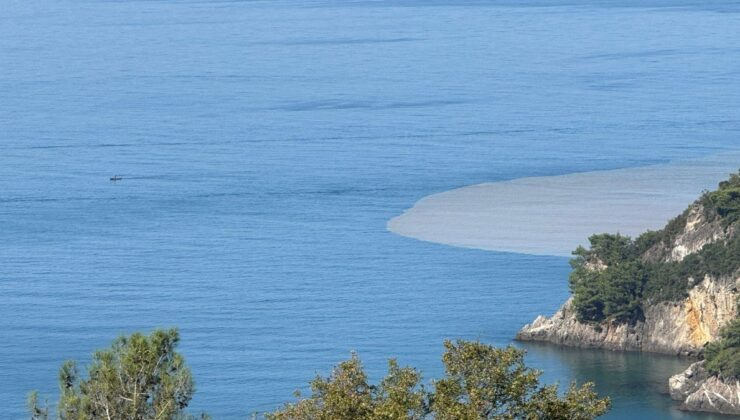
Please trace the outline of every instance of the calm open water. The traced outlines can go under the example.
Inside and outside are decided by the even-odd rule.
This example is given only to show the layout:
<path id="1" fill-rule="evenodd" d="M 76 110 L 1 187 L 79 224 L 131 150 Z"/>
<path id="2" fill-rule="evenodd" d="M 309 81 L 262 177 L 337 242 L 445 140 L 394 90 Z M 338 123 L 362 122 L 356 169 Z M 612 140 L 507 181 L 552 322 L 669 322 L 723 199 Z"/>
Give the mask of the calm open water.
<path id="1" fill-rule="evenodd" d="M 731 2 L 576 1 L 572 2 L 416 1 L 75 1 L 2 0 L 0 16 L 0 418 L 23 418 L 25 393 L 34 388 L 55 399 L 57 369 L 65 358 L 84 360 L 119 334 L 165 326 L 180 327 L 183 351 L 194 372 L 199 390 L 191 406 L 220 418 L 243 418 L 251 412 L 269 410 L 292 398 L 291 392 L 357 349 L 374 379 L 383 373 L 387 356 L 424 369 L 427 379 L 441 373 L 442 339 L 464 337 L 505 346 L 520 326 L 542 313 L 552 313 L 567 296 L 567 259 L 458 249 L 399 237 L 385 230 L 386 221 L 428 194 L 470 184 L 522 177 L 637 166 L 740 148 L 740 3 Z M 664 394 L 666 379 L 690 362 L 671 358 L 527 345 L 529 363 L 546 371 L 546 381 L 592 380 L 615 401 L 610 418 L 706 418 L 679 412 Z M 125 179 L 114 184 L 107 179 L 116 173 Z"/>

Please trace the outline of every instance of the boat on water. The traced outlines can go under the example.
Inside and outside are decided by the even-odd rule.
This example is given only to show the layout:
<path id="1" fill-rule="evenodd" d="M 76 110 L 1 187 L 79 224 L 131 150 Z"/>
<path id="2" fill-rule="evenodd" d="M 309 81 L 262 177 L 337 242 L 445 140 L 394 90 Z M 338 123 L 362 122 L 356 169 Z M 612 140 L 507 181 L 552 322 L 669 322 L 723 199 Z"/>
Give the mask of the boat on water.
<path id="1" fill-rule="evenodd" d="M 115 175 L 111 177 L 110 176 L 110 181 L 114 181 L 113 182 L 122 180 L 123 178 L 121 176 Z"/>

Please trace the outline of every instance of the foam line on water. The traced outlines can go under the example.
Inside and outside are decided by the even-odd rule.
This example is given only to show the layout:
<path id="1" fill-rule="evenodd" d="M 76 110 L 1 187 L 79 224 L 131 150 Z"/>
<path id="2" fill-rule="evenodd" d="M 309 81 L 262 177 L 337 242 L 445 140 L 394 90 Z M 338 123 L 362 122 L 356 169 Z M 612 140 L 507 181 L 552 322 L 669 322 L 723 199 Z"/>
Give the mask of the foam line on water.
<path id="1" fill-rule="evenodd" d="M 521 178 L 509 181 L 480 184 L 456 189 L 428 196 L 420 200 L 411 208 L 388 222 L 387 227 L 391 232 L 416 239 L 461 247 L 541 255 L 568 256 L 576 246 L 587 243 L 587 239 L 592 233 L 615 232 L 634 236 L 648 229 L 661 229 L 669 219 L 679 214 L 705 190 L 714 189 L 718 183 L 740 167 L 740 150 L 692 160 L 685 160 L 643 167 L 570 174 L 557 176 Z"/>

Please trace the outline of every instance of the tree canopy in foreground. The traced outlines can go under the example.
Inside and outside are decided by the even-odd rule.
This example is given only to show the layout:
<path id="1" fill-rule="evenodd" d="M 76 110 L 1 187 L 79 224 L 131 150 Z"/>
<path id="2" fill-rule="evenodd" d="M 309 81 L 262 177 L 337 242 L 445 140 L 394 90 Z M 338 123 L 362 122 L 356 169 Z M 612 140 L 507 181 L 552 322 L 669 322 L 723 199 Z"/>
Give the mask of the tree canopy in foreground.
<path id="1" fill-rule="evenodd" d="M 59 377 L 60 399 L 57 405 L 58 418 L 64 420 L 124 420 L 185 419 L 190 417 L 184 411 L 191 399 L 195 390 L 192 375 L 183 358 L 175 349 L 179 341 L 179 335 L 176 329 L 154 331 L 148 336 L 136 333 L 128 337 L 122 336 L 115 340 L 110 348 L 95 352 L 87 371 L 87 379 L 81 376 L 74 361 L 66 361 L 60 370 Z M 49 418 L 48 408 L 39 406 L 35 391 L 29 397 L 28 405 L 33 420 L 40 420 Z"/>
<path id="2" fill-rule="evenodd" d="M 446 342 L 443 358 L 446 376 L 432 383 L 431 390 L 426 390 L 421 381 L 421 375 L 416 369 L 398 366 L 395 360 L 390 361 L 387 376 L 376 385 L 370 384 L 358 357 L 353 354 L 350 360 L 340 363 L 327 378 L 319 376 L 311 382 L 311 397 L 302 398 L 299 394 L 298 400 L 267 416 L 270 420 L 310 420 L 361 419 L 371 420 L 420 419 L 477 420 L 486 419 L 592 419 L 605 413 L 610 407 L 609 398 L 601 398 L 593 391 L 593 384 L 588 383 L 579 388 L 574 383 L 562 397 L 558 394 L 557 385 L 539 386 L 540 372 L 525 366 L 523 361 L 524 351 L 511 347 L 500 349 L 477 342 L 466 341 Z"/>
<path id="3" fill-rule="evenodd" d="M 563 396 L 558 393 L 557 385 L 539 386 L 540 372 L 524 365 L 524 351 L 511 347 L 500 349 L 479 342 L 465 341 L 446 341 L 442 359 L 445 367 L 444 377 L 431 383 L 429 390 L 423 385 L 421 373 L 414 368 L 402 367 L 393 359 L 388 362 L 388 374 L 377 385 L 370 384 L 357 354 L 339 364 L 327 378 L 319 376 L 311 382 L 311 396 L 286 405 L 281 409 L 265 415 L 270 420 L 418 420 L 426 419 L 455 420 L 506 419 L 591 419 L 605 413 L 611 404 L 608 398 L 600 398 L 594 391 L 591 382 L 577 388 L 573 383 Z M 177 330 L 155 330 L 149 337 L 138 333 L 115 340 L 110 348 L 96 352 L 84 378 L 80 375 L 74 362 L 64 362 L 59 374 L 60 399 L 57 405 L 58 418 L 65 420 L 171 420 L 194 419 L 184 411 L 194 394 L 193 379 L 184 359 L 175 349 L 179 341 Z M 32 393 L 28 400 L 32 420 L 45 420 L 49 418 L 49 409 L 39 405 L 36 393 Z"/>

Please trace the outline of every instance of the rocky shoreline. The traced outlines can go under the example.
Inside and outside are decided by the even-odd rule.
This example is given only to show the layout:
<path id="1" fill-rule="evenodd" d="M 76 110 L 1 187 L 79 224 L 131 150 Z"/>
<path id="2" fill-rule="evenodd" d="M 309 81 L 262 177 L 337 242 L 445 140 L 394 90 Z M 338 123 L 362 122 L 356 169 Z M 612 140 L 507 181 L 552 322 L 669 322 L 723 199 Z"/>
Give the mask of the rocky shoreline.
<path id="1" fill-rule="evenodd" d="M 608 321 L 597 324 L 583 323 L 578 320 L 570 298 L 552 317 L 539 316 L 530 324 L 525 325 L 516 336 L 516 340 L 549 342 L 554 344 L 585 348 L 599 348 L 620 351 L 642 351 L 683 356 L 699 356 L 707 343 L 717 338 L 721 327 L 737 316 L 736 309 L 737 290 L 740 286 L 740 277 L 715 279 L 708 276 L 689 292 L 689 296 L 683 302 L 662 302 L 646 308 L 644 321 L 639 321 L 633 325 Z"/>
<path id="2" fill-rule="evenodd" d="M 531 323 L 524 326 L 516 336 L 516 340 L 544 342 L 573 347 L 606 349 L 616 351 L 638 351 L 701 358 L 707 345 L 720 342 L 722 327 L 731 323 L 738 317 L 740 297 L 740 269 L 735 266 L 726 267 L 728 262 L 737 257 L 736 247 L 732 252 L 712 261 L 713 266 L 707 268 L 704 275 L 689 276 L 685 295 L 666 300 L 642 301 L 640 317 L 627 320 L 604 316 L 601 320 L 584 321 L 579 315 L 573 296 L 551 317 L 539 316 Z M 692 255 L 702 253 L 706 246 L 722 241 L 729 241 L 737 236 L 738 220 L 730 221 L 722 218 L 705 195 L 690 206 L 684 214 L 667 225 L 665 231 L 653 233 L 668 238 L 640 252 L 638 261 L 667 264 L 677 264 Z M 740 382 L 736 376 L 723 378 L 706 370 L 702 360 L 668 379 L 671 397 L 682 403 L 681 407 L 686 410 L 731 414 L 740 414 Z M 593 253 L 590 260 L 580 267 L 588 272 L 605 272 L 611 267 Z M 576 278 L 594 282 L 595 277 L 584 276 L 581 270 Z M 588 289 L 590 293 L 598 294 L 602 289 Z M 724 272 L 716 267 L 725 267 Z"/>
<path id="3" fill-rule="evenodd" d="M 700 357 L 705 345 L 717 338 L 720 327 L 737 315 L 735 304 L 740 286 L 740 276 L 734 279 L 713 279 L 708 277 L 691 291 L 685 301 L 676 303 L 662 303 L 652 306 L 646 311 L 645 320 L 632 325 L 607 322 L 596 324 L 583 323 L 578 321 L 570 299 L 551 317 L 538 316 L 531 324 L 525 325 L 516 336 L 516 340 L 544 342 L 571 347 L 604 349 L 616 351 L 641 351 L 681 356 Z M 703 360 L 693 364 L 685 371 L 669 378 L 669 390 L 672 398 L 681 402 L 681 408 L 685 410 L 740 415 L 740 381 L 733 379 L 725 380 L 706 371 Z"/>
<path id="4" fill-rule="evenodd" d="M 686 410 L 710 412 L 726 414 L 740 415 L 740 382 L 736 379 L 723 379 L 706 371 L 702 360 L 691 365 L 682 373 L 672 376 L 669 380 L 669 392 L 673 399 L 682 402 L 681 408 Z"/>

